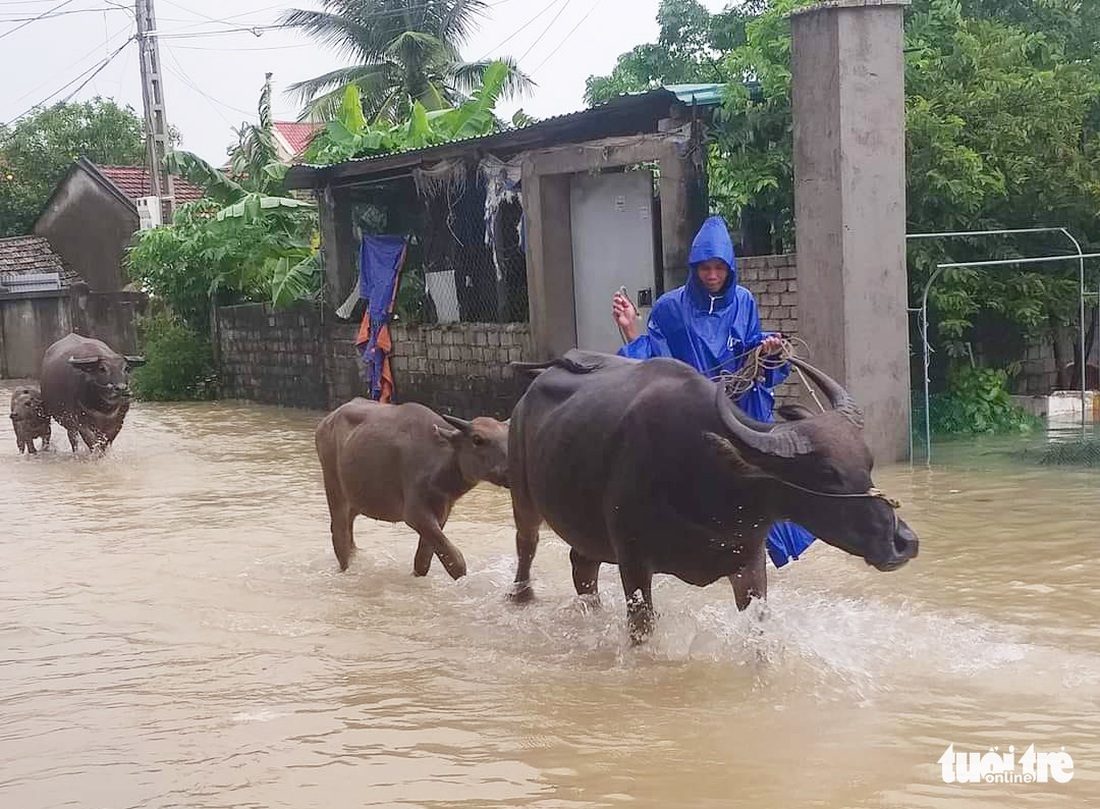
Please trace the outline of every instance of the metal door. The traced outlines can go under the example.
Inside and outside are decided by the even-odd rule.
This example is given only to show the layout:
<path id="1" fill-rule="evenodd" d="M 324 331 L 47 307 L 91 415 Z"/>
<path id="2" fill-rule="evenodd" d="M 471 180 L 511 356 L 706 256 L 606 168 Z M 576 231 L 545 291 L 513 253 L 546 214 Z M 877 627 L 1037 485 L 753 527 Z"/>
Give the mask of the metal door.
<path id="1" fill-rule="evenodd" d="M 623 343 L 611 314 L 612 295 L 621 286 L 625 286 L 631 298 L 642 313 L 641 329 L 652 305 L 655 286 L 653 175 L 648 169 L 617 173 L 574 175 L 570 190 L 573 272 L 577 341 L 579 348 L 613 353 Z"/>

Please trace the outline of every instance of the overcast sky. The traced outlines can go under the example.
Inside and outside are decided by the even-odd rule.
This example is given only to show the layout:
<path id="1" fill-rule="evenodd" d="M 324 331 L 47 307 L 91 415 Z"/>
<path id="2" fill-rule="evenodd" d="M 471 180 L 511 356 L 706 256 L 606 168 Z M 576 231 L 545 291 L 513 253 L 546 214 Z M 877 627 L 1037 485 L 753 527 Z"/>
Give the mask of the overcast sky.
<path id="1" fill-rule="evenodd" d="M 168 120 L 182 132 L 182 146 L 219 165 L 234 138 L 230 128 L 255 117 L 255 106 L 266 71 L 274 73 L 277 119 L 295 120 L 300 108 L 283 90 L 292 83 L 345 64 L 298 33 L 275 30 L 225 30 L 273 24 L 286 7 L 312 8 L 314 2 L 274 3 L 270 0 L 155 0 Z M 584 82 L 588 75 L 608 73 L 620 53 L 657 36 L 656 11 L 660 0 L 491 0 L 489 13 L 462 53 L 471 59 L 502 55 L 513 55 L 538 85 L 528 97 L 499 106 L 506 116 L 519 106 L 538 118 L 582 109 Z M 0 0 L 0 122 L 10 122 L 39 102 L 62 100 L 75 90 L 105 58 L 121 47 L 134 30 L 131 0 Z M 116 58 L 75 94 L 73 101 L 101 95 L 142 110 L 136 45 L 131 41 Z M 727 0 L 703 0 L 712 11 L 722 8 Z M 28 19 L 55 10 L 58 15 L 29 23 Z"/>

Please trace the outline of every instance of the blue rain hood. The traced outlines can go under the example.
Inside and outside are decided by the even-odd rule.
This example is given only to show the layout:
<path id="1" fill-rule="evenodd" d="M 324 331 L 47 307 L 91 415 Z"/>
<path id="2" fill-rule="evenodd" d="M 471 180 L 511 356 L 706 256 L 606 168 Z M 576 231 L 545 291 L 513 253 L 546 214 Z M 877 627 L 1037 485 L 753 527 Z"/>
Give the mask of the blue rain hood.
<path id="1" fill-rule="evenodd" d="M 738 276 L 733 244 L 725 222 L 721 216 L 711 216 L 704 222 L 693 241 L 689 255 L 689 274 L 687 284 L 692 300 L 699 306 L 707 309 L 725 307 L 727 295 L 738 286 Z M 718 258 L 722 260 L 729 269 L 729 277 L 717 296 L 712 296 L 706 289 L 698 278 L 696 271 L 699 265 L 709 260 Z"/>

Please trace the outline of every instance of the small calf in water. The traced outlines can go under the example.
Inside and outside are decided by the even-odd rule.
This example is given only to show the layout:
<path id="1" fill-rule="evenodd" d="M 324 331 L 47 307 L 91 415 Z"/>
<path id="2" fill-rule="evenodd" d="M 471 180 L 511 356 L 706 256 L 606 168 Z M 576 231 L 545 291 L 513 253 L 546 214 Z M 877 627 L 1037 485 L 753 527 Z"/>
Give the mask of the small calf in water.
<path id="1" fill-rule="evenodd" d="M 11 420 L 19 451 L 36 454 L 35 439 L 42 438 L 42 450 L 48 449 L 51 436 L 51 421 L 45 411 L 39 389 L 22 385 L 14 390 L 11 399 Z"/>
<path id="2" fill-rule="evenodd" d="M 455 502 L 482 480 L 507 488 L 507 423 L 483 416 L 469 421 L 441 415 L 418 403 L 386 404 L 358 398 L 339 407 L 323 419 L 314 434 L 331 517 L 332 544 L 341 569 L 346 571 L 354 546 L 353 521 L 359 515 L 390 522 L 404 522 L 420 535 L 414 562 L 414 575 L 427 575 L 433 555 L 438 556 L 448 573 L 456 579 L 466 574 L 466 564 L 462 554 L 442 532 Z"/>

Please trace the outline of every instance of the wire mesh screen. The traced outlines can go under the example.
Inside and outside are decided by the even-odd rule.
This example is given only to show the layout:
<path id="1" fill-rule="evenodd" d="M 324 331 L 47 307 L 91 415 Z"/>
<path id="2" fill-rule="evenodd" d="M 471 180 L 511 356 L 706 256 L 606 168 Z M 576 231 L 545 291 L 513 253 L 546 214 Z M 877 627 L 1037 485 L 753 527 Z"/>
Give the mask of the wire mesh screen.
<path id="1" fill-rule="evenodd" d="M 426 319 L 431 322 L 514 322 L 527 320 L 526 268 L 521 236 L 522 208 L 517 200 L 506 200 L 491 208 L 486 205 L 486 187 L 479 177 L 477 182 L 454 186 L 425 200 L 423 231 L 423 276 Z"/>
<path id="2" fill-rule="evenodd" d="M 420 171 L 414 179 L 407 177 L 358 189 L 353 210 L 353 222 L 358 232 L 376 235 L 402 235 L 408 239 L 408 248 L 398 290 L 394 313 L 399 321 L 414 323 L 480 322 L 487 323 L 525 322 L 528 318 L 527 280 L 522 227 L 523 213 L 517 186 L 502 193 L 495 183 L 475 167 L 449 163 L 430 171 Z"/>

